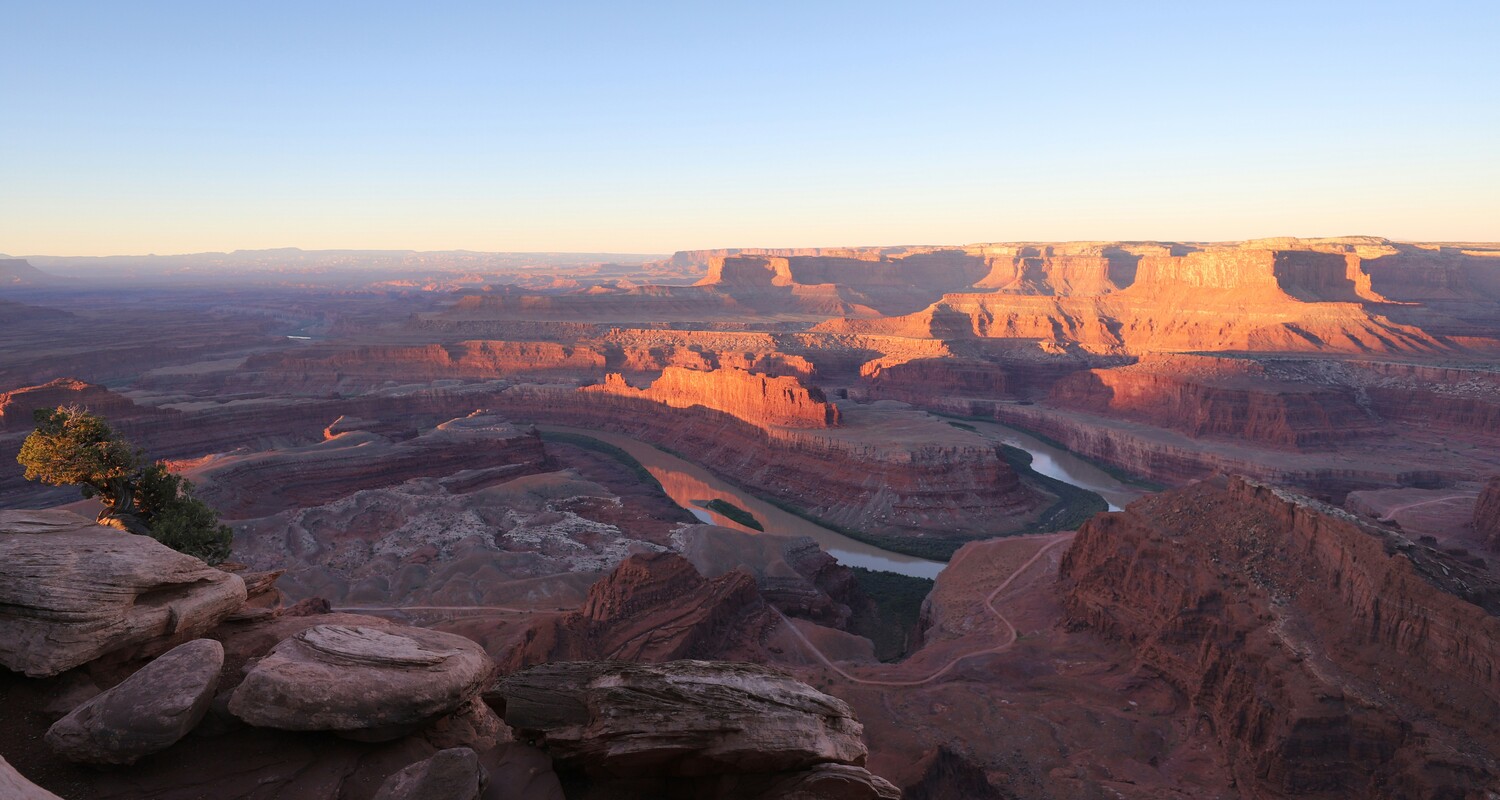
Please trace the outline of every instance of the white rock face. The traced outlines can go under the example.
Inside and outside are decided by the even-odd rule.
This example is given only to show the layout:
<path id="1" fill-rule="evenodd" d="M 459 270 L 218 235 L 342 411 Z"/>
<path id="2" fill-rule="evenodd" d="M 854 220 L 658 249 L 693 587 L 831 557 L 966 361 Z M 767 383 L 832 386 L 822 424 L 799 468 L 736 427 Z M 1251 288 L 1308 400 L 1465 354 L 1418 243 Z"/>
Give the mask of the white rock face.
<path id="1" fill-rule="evenodd" d="M 159 654 L 182 642 L 198 638 L 239 608 L 247 596 L 242 579 L 175 551 L 151 539 L 101 526 L 79 515 L 61 511 L 0 511 L 0 664 L 33 677 L 48 677 L 117 651 L 137 658 Z"/>

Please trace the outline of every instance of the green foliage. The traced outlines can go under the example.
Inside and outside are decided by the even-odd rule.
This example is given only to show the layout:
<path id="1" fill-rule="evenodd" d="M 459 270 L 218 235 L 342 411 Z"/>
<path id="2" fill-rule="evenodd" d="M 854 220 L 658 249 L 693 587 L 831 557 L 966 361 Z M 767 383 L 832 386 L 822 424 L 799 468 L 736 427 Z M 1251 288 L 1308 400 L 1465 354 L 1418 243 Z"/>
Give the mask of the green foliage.
<path id="1" fill-rule="evenodd" d="M 116 435 L 104 419 L 73 406 L 35 412 L 36 429 L 24 442 L 16 461 L 26 468 L 25 477 L 52 485 L 79 485 L 85 497 L 100 497 L 109 506 L 100 519 L 138 519 L 153 538 L 172 548 L 214 565 L 227 559 L 232 545 L 232 530 L 221 524 L 215 511 L 193 495 L 192 482 L 169 472 L 162 462 L 143 464 L 141 454 Z"/>
<path id="2" fill-rule="evenodd" d="M 25 478 L 56 486 L 81 485 L 85 497 L 104 495 L 106 502 L 113 502 L 113 482 L 129 477 L 139 469 L 139 455 L 117 436 L 104 420 L 75 406 L 36 410 L 34 417 L 37 428 L 23 443 L 17 460 L 25 469 Z"/>
<path id="3" fill-rule="evenodd" d="M 1027 451 L 1008 445 L 1001 444 L 1001 453 L 1011 468 L 1023 477 L 1032 481 L 1059 499 L 1035 521 L 1016 533 L 1023 534 L 1074 530 L 1097 514 L 1107 511 L 1108 503 L 1096 493 L 1038 473 L 1031 466 L 1034 457 Z"/>
<path id="4" fill-rule="evenodd" d="M 152 537 L 175 550 L 198 558 L 209 564 L 218 564 L 227 559 L 231 552 L 233 533 L 230 527 L 219 523 L 217 514 L 201 500 L 189 495 L 179 496 L 150 522 Z"/>
<path id="5" fill-rule="evenodd" d="M 135 498 L 137 511 L 149 522 L 152 537 L 174 549 L 196 557 L 210 564 L 220 563 L 229 557 L 232 544 L 232 529 L 219 523 L 217 514 L 203 501 L 193 496 L 193 485 L 187 479 L 169 472 L 160 461 L 143 471 Z"/>
<path id="6" fill-rule="evenodd" d="M 750 512 L 725 500 L 717 498 L 705 503 L 706 508 L 746 527 L 759 531 L 765 530 L 761 522 Z"/>

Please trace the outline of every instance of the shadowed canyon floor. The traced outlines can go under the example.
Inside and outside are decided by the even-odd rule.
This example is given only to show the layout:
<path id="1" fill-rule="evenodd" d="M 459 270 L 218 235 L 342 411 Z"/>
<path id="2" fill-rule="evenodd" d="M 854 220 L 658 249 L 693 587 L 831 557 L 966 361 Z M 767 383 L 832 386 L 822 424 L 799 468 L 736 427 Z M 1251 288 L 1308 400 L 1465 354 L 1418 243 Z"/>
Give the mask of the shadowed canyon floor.
<path id="1" fill-rule="evenodd" d="M 1500 627 L 1500 245 L 1406 243 L 1357 238 L 1226 243 L 1118 242 L 687 252 L 637 267 L 561 263 L 547 273 L 484 261 L 459 274 L 389 264 L 366 282 L 340 272 L 336 285 L 284 280 L 107 286 L 47 274 L 67 264 L 8 262 L 0 293 L 0 510 L 1 619 L 39 644 L 0 670 L 0 757 L 60 797 L 375 797 L 387 779 L 488 778 L 483 797 L 1048 798 L 1486 797 L 1500 791 Z M 186 477 L 236 531 L 231 571 L 148 570 L 153 551 L 57 562 L 38 541 L 124 536 L 59 512 L 98 513 L 76 490 L 27 482 L 14 460 L 39 408 L 85 406 Z M 124 767 L 75 766 L 136 690 L 125 679 L 168 653 L 218 681 L 178 687 L 182 715 L 134 737 L 167 745 Z M 369 665 L 368 688 L 405 702 L 393 717 L 353 685 L 321 729 L 292 731 L 300 670 L 327 670 L 326 661 Z M 445 681 L 457 703 L 419 703 L 423 680 Z M 26 586 L 36 575 L 66 588 L 67 609 Z M 717 700 L 748 721 L 740 732 L 708 721 Z M 48 627 L 83 618 L 111 626 L 109 635 Z M 683 725 L 653 739 L 649 722 L 677 709 Z M 47 745 L 47 730 L 69 715 L 65 751 Z M 758 706 L 760 696 L 786 699 L 785 714 Z"/>

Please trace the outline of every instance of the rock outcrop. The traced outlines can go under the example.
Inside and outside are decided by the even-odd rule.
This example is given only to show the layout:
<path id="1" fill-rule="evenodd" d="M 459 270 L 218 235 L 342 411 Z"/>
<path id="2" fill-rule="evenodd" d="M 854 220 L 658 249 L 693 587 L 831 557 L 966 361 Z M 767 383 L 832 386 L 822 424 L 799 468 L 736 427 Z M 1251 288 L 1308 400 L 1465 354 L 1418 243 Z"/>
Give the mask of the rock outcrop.
<path id="1" fill-rule="evenodd" d="M 1066 607 L 1071 623 L 1127 642 L 1146 666 L 1185 694 L 1210 724 L 1239 781 L 1272 794 L 1329 797 L 1479 796 L 1500 790 L 1500 671 L 1500 581 L 1467 560 L 1418 544 L 1333 508 L 1237 478 L 1204 483 L 1142 499 L 1123 512 L 1100 515 L 1083 526 L 1061 565 Z"/>
<path id="2" fill-rule="evenodd" d="M 494 400 L 512 419 L 549 422 L 627 434 L 675 452 L 691 453 L 694 461 L 745 486 L 833 523 L 872 533 L 922 537 L 937 531 L 956 537 L 980 538 L 1020 526 L 1011 518 L 1029 513 L 1041 503 L 1042 497 L 1022 484 L 991 443 L 954 429 L 943 421 L 898 405 L 852 408 L 837 428 L 762 428 L 705 407 L 673 409 L 651 401 L 596 392 L 520 386 Z"/>
<path id="3" fill-rule="evenodd" d="M 7 762 L 4 758 L 0 756 L 0 797 L 4 797 L 8 800 L 63 800 L 56 795 L 38 786 L 30 781 Z"/>
<path id="4" fill-rule="evenodd" d="M 748 571 L 754 578 L 760 594 L 769 603 L 786 614 L 841 628 L 849 621 L 853 606 L 867 600 L 858 590 L 854 573 L 825 552 L 810 538 L 746 532 L 710 525 L 685 526 L 674 536 L 680 553 L 705 577 L 714 578 L 740 570 Z"/>
<path id="5" fill-rule="evenodd" d="M 208 710 L 216 689 L 224 659 L 224 649 L 218 641 L 199 639 L 179 646 L 153 660 L 123 682 L 90 699 L 53 725 L 47 733 L 47 743 L 70 760 L 98 764 L 130 764 L 142 757 L 169 748 L 199 724 Z"/>
<path id="6" fill-rule="evenodd" d="M 546 453 L 537 431 L 513 425 L 495 415 L 477 411 L 467 416 L 444 422 L 414 438 L 394 442 L 377 434 L 359 431 L 340 433 L 314 445 L 215 457 L 187 471 L 188 476 L 202 485 L 198 494 L 231 520 L 253 518 L 295 508 L 325 504 L 360 490 L 393 486 L 414 478 L 444 476 L 464 470 L 483 471 L 491 480 L 534 474 L 546 470 Z"/>
<path id="7" fill-rule="evenodd" d="M 1477 535 L 1493 550 L 1500 550 L 1500 476 L 1490 478 L 1475 504 L 1472 523 Z"/>
<path id="8" fill-rule="evenodd" d="M 697 777 L 708 786 L 725 786 L 723 780 L 732 776 L 740 791 L 699 796 L 786 797 L 768 792 L 778 785 L 789 791 L 788 778 L 801 782 L 800 797 L 898 797 L 887 783 L 861 770 L 866 755 L 861 726 L 845 703 L 769 669 L 745 664 L 679 661 L 653 665 L 559 661 L 503 678 L 491 692 L 509 726 L 538 739 L 560 769 L 580 771 L 597 779 L 676 779 L 679 783 Z M 856 792 L 846 785 L 855 775 L 867 790 Z M 851 768 L 846 771 L 820 771 L 838 764 Z M 651 788 L 636 782 L 637 791 Z"/>
<path id="9" fill-rule="evenodd" d="M 1194 438 L 1215 437 L 1290 449 L 1325 449 L 1351 439 L 1385 433 L 1382 420 L 1359 405 L 1361 399 L 1354 388 L 1304 384 L 1279 380 L 1253 361 L 1185 356 L 1150 356 L 1131 366 L 1075 372 L 1058 381 L 1050 390 L 1050 405 L 1087 411 L 1180 431 Z"/>
<path id="10" fill-rule="evenodd" d="M 672 552 L 633 555 L 590 588 L 582 609 L 542 620 L 529 628 L 518 646 L 503 662 L 505 672 L 553 661 L 616 660 L 636 662 L 659 662 L 687 658 L 754 658 L 759 652 L 759 640 L 776 622 L 757 589 L 754 578 L 744 571 L 732 571 L 712 579 L 704 579 L 687 559 Z"/>
<path id="11" fill-rule="evenodd" d="M 375 794 L 374 800 L 478 800 L 488 779 L 476 753 L 467 747 L 458 747 L 440 751 L 428 758 L 404 768 L 387 779 Z"/>
<path id="12" fill-rule="evenodd" d="M 255 726 L 288 730 L 326 730 L 359 740 L 378 741 L 398 738 L 457 709 L 480 691 L 493 672 L 493 663 L 481 647 L 465 637 L 418 628 L 330 625 L 310 627 L 285 640 L 253 664 L 228 701 L 228 712 Z"/>
<path id="13" fill-rule="evenodd" d="M 0 513 L 0 665 L 37 677 L 54 675 L 109 654 L 131 659 L 159 654 L 184 641 L 197 638 L 239 609 L 247 597 L 242 579 L 173 550 L 147 537 L 122 533 L 66 511 L 13 511 Z"/>
<path id="14" fill-rule="evenodd" d="M 821 428 L 838 426 L 840 417 L 838 408 L 829 402 L 819 388 L 805 386 L 795 377 L 758 375 L 735 368 L 722 368 L 708 372 L 669 366 L 649 387 L 641 389 L 630 386 L 619 373 L 611 373 L 603 384 L 586 387 L 582 391 L 653 401 L 675 409 L 700 406 L 727 414 L 756 426 L 781 426 L 795 428 Z"/>
<path id="15" fill-rule="evenodd" d="M 134 416 L 149 411 L 138 406 L 129 399 L 102 386 L 70 378 L 62 378 L 40 385 L 21 388 L 0 394 L 0 432 L 24 431 L 29 433 L 35 425 L 33 411 L 54 408 L 61 405 L 76 405 L 95 414 L 107 417 Z"/>

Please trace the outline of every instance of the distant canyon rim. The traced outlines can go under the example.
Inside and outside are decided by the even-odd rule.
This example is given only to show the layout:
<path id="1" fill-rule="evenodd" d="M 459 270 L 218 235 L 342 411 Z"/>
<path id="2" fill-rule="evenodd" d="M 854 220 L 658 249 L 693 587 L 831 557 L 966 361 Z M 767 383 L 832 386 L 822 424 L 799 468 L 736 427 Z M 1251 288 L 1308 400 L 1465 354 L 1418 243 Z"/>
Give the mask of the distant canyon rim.
<path id="1" fill-rule="evenodd" d="M 1500 243 L 1416 243 L 1345 237 L 1227 242 L 1088 242 L 689 251 L 666 256 L 280 251 L 162 257 L 0 259 L 0 549 L 41 536 L 126 536 L 88 524 L 97 509 L 71 489 L 26 482 L 15 458 L 38 409 L 81 405 L 185 476 L 235 530 L 233 571 L 245 594 L 192 626 L 178 621 L 43 677 L 5 661 L 0 700 L 18 713 L 0 736 L 0 757 L 59 797 L 372 797 L 395 771 L 461 741 L 489 771 L 488 796 L 556 798 L 663 796 L 991 798 L 1500 797 Z M 267 734 L 279 672 L 327 650 L 370 648 L 414 627 L 405 682 L 432 651 L 468 653 L 495 675 L 465 679 L 464 707 L 412 714 L 400 730 L 360 722 L 364 743 L 317 733 Z M 105 770 L 77 766 L 42 740 L 59 718 L 183 639 L 219 642 L 224 666 L 200 724 L 163 754 Z M 681 761 L 651 759 L 608 712 L 612 687 L 661 682 L 714 688 L 672 699 L 688 710 L 752 685 L 796 708 L 743 735 L 684 724 Z M 9 582 L 30 573 L 0 557 L 0 624 L 64 624 Z M 47 581 L 111 580 L 103 565 L 58 564 Z M 536 696 L 573 704 L 566 721 L 540 712 Z M 619 675 L 566 664 L 612 661 L 634 665 Z M 189 757 L 210 752 L 235 765 L 220 773 Z M 817 739 L 816 756 L 769 745 Z"/>

